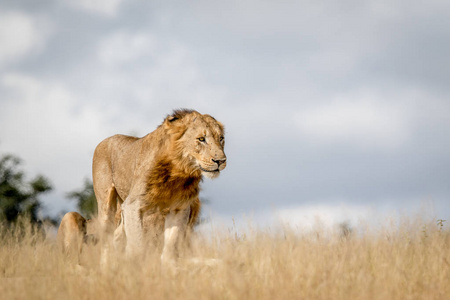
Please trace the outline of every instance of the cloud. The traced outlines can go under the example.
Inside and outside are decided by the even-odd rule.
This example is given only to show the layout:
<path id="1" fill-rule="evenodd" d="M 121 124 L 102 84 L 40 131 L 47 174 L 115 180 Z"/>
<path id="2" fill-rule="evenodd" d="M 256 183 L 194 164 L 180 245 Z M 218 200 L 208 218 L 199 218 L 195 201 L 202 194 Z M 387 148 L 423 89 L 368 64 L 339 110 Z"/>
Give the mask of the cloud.
<path id="1" fill-rule="evenodd" d="M 82 107 L 76 107 L 77 99 L 76 95 L 63 85 L 55 82 L 50 83 L 19 73 L 11 73 L 0 77 L 0 83 L 4 92 L 6 101 L 2 105 L 0 115 L 4 124 L 8 124 L 12 126 L 0 127 L 0 134 L 7 144 L 39 169 L 43 169 L 53 165 L 48 169 L 59 174 L 64 164 L 74 173 L 87 173 L 77 164 L 82 157 L 89 157 L 89 150 L 99 142 L 99 136 L 105 136 L 101 125 L 104 120 L 102 112 L 88 106 Z"/>
<path id="2" fill-rule="evenodd" d="M 367 205 L 331 204 L 319 204 L 317 205 L 309 205 L 293 207 L 278 210 L 277 214 L 278 220 L 281 223 L 295 227 L 299 227 L 311 229 L 319 225 L 329 229 L 339 224 L 346 222 L 350 225 L 354 225 L 361 221 L 366 220 L 368 221 L 369 217 L 373 216 L 373 208 Z"/>
<path id="3" fill-rule="evenodd" d="M 10 73 L 0 77 L 0 86 L 3 96 L 3 101 L 0 116 L 3 126 L 0 126 L 1 146 L 1 153 L 11 152 L 23 159 L 28 173 L 34 174 L 41 173 L 50 178 L 56 190 L 57 196 L 49 196 L 52 200 L 51 207 L 57 211 L 65 204 L 64 198 L 66 193 L 81 185 L 83 178 L 90 174 L 92 153 L 94 148 L 107 134 L 104 129 L 103 111 L 96 110 L 91 106 L 77 107 L 77 96 L 62 84 L 55 82 L 50 83 L 36 78 L 18 73 Z"/>
<path id="4" fill-rule="evenodd" d="M 410 125 L 411 114 L 411 110 L 407 108 L 408 103 L 401 103 L 396 99 L 385 99 L 377 97 L 369 92 L 364 92 L 360 96 L 338 97 L 329 103 L 312 106 L 301 111 L 295 114 L 294 120 L 301 135 L 319 142 L 327 144 L 340 143 L 363 147 L 372 147 L 384 149 L 391 149 L 401 146 L 407 141 L 411 134 L 412 129 Z"/>
<path id="5" fill-rule="evenodd" d="M 136 115 L 142 113 L 146 115 L 141 117 L 144 121 L 150 117 L 157 117 L 158 121 L 162 120 L 163 116 L 175 108 L 188 106 L 201 110 L 206 107 L 211 107 L 211 103 L 219 101 L 223 98 L 224 91 L 218 87 L 209 85 L 199 65 L 195 59 L 191 49 L 181 42 L 176 42 L 170 39 L 154 35 L 151 30 L 132 32 L 128 30 L 120 29 L 110 34 L 97 43 L 95 67 L 92 63 L 86 64 L 86 69 L 91 70 L 90 74 L 96 74 L 90 87 L 94 94 L 99 94 L 94 98 L 107 99 L 115 104 L 127 102 L 130 114 Z M 129 105 L 132 100 L 134 105 Z M 121 107 L 120 112 L 125 112 Z"/>
<path id="6" fill-rule="evenodd" d="M 370 203 L 356 203 L 348 199 L 322 199 L 316 204 L 299 205 L 277 209 L 275 212 L 275 218 L 269 219 L 274 213 L 265 211 L 258 212 L 265 218 L 260 221 L 269 220 L 275 224 L 278 222 L 284 225 L 307 230 L 320 228 L 327 229 L 337 229 L 339 225 L 345 223 L 351 227 L 356 228 L 360 226 L 363 228 L 368 227 L 381 226 L 385 226 L 386 222 L 393 222 L 399 224 L 399 222 L 405 221 L 409 218 L 416 222 L 420 217 L 424 220 L 432 220 L 436 219 L 440 208 L 434 201 L 424 198 L 416 198 L 401 199 L 402 205 L 395 207 L 389 204 L 400 199 L 378 199 Z"/>
<path id="7" fill-rule="evenodd" d="M 119 8 L 123 1 L 124 0 L 65 0 L 71 6 L 81 10 L 109 17 L 114 17 L 117 13 Z"/>
<path id="8" fill-rule="evenodd" d="M 50 176 L 59 191 L 73 190 L 90 171 L 92 150 L 99 141 L 111 134 L 136 132 L 142 135 L 154 129 L 174 107 L 191 107 L 213 115 L 226 124 L 227 132 L 227 153 L 231 162 L 219 181 L 204 183 L 203 196 L 209 197 L 222 214 L 267 207 L 272 204 L 297 205 L 335 197 L 367 203 L 375 199 L 392 199 L 390 206 L 400 205 L 402 198 L 417 195 L 428 195 L 439 198 L 448 216 L 449 207 L 445 201 L 448 190 L 449 159 L 445 150 L 448 143 L 448 70 L 445 59 L 448 47 L 448 3 L 432 1 L 425 6 L 416 1 L 407 4 L 396 0 L 389 5 L 365 1 L 356 6 L 345 3 L 258 3 L 254 1 L 237 2 L 232 7 L 224 2 L 204 1 L 187 6 L 137 1 L 84 1 L 66 0 L 63 6 L 53 1 L 38 5 L 28 0 L 14 6 L 33 22 L 33 28 L 27 27 L 28 44 L 16 46 L 0 64 L 7 64 L 5 77 L 0 74 L 0 127 L 1 151 L 7 150 L 19 154 L 27 164 L 26 169 L 36 170 Z M 41 19 L 39 15 L 54 21 L 52 39 L 41 38 Z M 0 54 L 17 41 L 1 41 Z M 2 3 L 0 11 L 7 11 L 11 5 Z"/>
<path id="9" fill-rule="evenodd" d="M 306 204 L 277 208 L 269 210 L 266 208 L 259 210 L 238 214 L 228 215 L 221 214 L 214 210 L 211 210 L 206 207 L 203 213 L 207 220 L 210 220 L 211 224 L 204 224 L 205 227 L 234 228 L 240 231 L 244 231 L 253 226 L 276 228 L 280 226 L 292 228 L 301 232 L 306 232 L 319 229 L 332 230 L 338 229 L 340 225 L 344 223 L 353 228 L 361 224 L 373 226 L 390 218 L 400 219 L 401 214 L 397 211 L 377 208 L 367 204 L 352 204 L 344 199 L 337 200 L 335 204 L 329 203 L 329 200 L 323 199 L 316 204 Z M 208 228 L 202 228 L 202 230 L 208 230 Z"/>
<path id="10" fill-rule="evenodd" d="M 0 66 L 8 63 L 15 62 L 28 55 L 35 54 L 41 50 L 42 50 L 49 33 L 49 24 L 44 20 L 36 18 L 22 12 L 8 12 L 0 14 Z"/>
<path id="11" fill-rule="evenodd" d="M 155 46 L 155 40 L 148 34 L 139 33 L 135 34 L 131 34 L 124 31 L 118 31 L 103 39 L 98 47 L 98 52 L 97 54 L 100 60 L 105 64 L 109 66 L 119 65 L 131 62 L 146 56 L 151 56 Z"/>

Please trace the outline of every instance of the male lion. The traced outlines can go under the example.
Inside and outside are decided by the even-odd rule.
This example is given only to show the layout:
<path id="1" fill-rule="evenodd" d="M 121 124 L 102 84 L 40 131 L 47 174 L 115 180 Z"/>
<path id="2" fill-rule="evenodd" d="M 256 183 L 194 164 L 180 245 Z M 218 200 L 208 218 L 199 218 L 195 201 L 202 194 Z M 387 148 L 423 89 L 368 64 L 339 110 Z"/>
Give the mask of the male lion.
<path id="1" fill-rule="evenodd" d="M 124 241 L 126 256 L 143 254 L 145 246 L 144 236 L 146 231 L 152 231 L 150 235 L 155 236 L 164 233 L 164 243 L 161 258 L 162 264 L 174 266 L 178 256 L 177 245 L 184 236 L 188 228 L 197 221 L 200 209 L 199 194 L 199 185 L 203 177 L 216 178 L 226 166 L 226 157 L 224 151 L 224 126 L 209 115 L 203 115 L 193 110 L 176 110 L 154 131 L 142 138 L 118 135 L 107 138 L 98 145 L 94 153 L 93 162 L 93 179 L 94 189 L 98 204 L 98 220 L 101 231 L 101 236 L 106 237 L 114 232 L 115 246 Z M 104 256 L 108 251 L 108 238 L 103 238 Z"/>

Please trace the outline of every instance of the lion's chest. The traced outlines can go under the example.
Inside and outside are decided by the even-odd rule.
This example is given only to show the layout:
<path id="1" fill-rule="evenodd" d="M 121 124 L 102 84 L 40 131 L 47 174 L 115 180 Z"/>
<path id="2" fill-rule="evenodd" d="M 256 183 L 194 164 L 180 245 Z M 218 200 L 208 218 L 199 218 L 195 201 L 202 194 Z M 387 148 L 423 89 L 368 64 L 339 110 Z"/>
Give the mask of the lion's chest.
<path id="1" fill-rule="evenodd" d="M 181 174 L 174 174 L 173 167 L 169 164 L 164 164 L 158 166 L 151 171 L 147 183 L 147 199 L 149 204 L 156 205 L 162 208 L 166 208 L 168 207 L 189 205 L 192 201 L 198 197 L 201 177 L 192 176 L 188 176 Z"/>

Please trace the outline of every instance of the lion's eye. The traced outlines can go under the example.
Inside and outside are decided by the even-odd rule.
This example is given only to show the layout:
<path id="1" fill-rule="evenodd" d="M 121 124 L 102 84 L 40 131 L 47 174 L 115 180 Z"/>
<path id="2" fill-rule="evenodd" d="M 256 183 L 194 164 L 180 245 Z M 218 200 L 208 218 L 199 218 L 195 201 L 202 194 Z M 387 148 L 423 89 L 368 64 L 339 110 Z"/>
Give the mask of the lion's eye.
<path id="1" fill-rule="evenodd" d="M 205 142 L 205 137 L 199 137 L 198 140 L 202 142 Z"/>
<path id="2" fill-rule="evenodd" d="M 224 138 L 222 135 L 219 139 L 221 143 L 224 139 Z"/>

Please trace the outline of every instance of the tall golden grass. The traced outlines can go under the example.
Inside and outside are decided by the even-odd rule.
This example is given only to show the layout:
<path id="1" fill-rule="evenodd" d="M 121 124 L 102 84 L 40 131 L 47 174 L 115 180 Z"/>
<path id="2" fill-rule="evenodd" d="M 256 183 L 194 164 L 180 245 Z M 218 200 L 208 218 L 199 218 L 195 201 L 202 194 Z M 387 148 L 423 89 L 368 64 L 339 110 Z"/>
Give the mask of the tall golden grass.
<path id="1" fill-rule="evenodd" d="M 28 225 L 21 232 L 1 229 L 0 254 L 0 299 L 319 299 L 450 299 L 450 231 L 437 221 L 425 223 L 421 221 L 405 222 L 376 229 L 353 228 L 353 231 L 336 231 L 320 229 L 304 232 L 288 227 L 273 229 L 248 229 L 240 233 L 233 229 L 217 229 L 194 237 L 190 251 L 185 253 L 185 257 L 217 258 L 222 261 L 212 266 L 190 263 L 186 260 L 180 260 L 180 271 L 174 276 L 161 272 L 158 252 L 150 250 L 145 260 L 126 260 L 118 255 L 116 265 L 107 270 L 99 269 L 99 246 L 84 247 L 82 258 L 83 268 L 70 263 L 59 253 L 53 234 L 43 238 Z"/>

